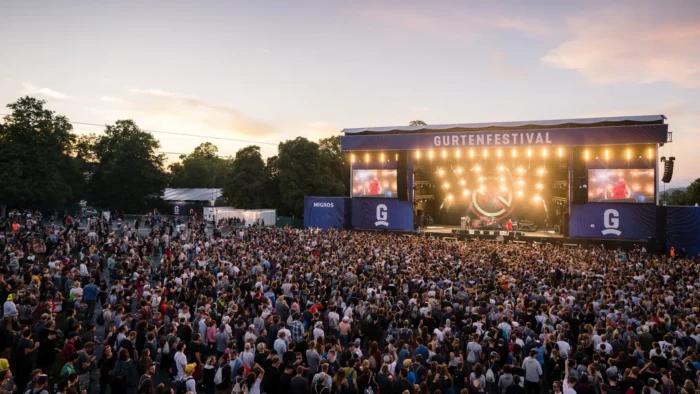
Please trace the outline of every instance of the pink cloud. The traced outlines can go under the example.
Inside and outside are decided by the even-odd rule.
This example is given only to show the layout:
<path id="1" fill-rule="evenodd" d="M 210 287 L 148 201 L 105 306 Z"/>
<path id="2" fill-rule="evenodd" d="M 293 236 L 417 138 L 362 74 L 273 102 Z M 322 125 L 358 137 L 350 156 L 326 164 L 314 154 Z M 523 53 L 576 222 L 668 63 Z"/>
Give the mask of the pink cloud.
<path id="1" fill-rule="evenodd" d="M 700 16 L 692 12 L 682 17 L 664 18 L 650 10 L 643 9 L 638 10 L 635 3 L 628 6 L 613 7 L 583 16 L 571 18 L 566 25 L 572 37 L 548 53 L 541 59 L 545 64 L 562 68 L 577 70 L 588 80 L 597 83 L 639 83 L 670 82 L 682 87 L 693 88 L 700 88 Z"/>

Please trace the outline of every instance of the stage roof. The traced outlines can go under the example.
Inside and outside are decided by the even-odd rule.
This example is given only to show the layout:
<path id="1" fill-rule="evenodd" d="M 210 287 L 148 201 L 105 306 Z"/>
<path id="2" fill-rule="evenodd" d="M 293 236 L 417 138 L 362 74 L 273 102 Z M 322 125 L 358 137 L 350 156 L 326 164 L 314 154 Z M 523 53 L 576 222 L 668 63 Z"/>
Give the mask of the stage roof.
<path id="1" fill-rule="evenodd" d="M 643 116 L 630 116 L 595 118 L 548 120 L 504 122 L 455 124 L 439 125 L 409 126 L 378 127 L 356 128 L 348 128 L 341 131 L 347 136 L 358 134 L 393 134 L 416 133 L 445 132 L 455 131 L 502 130 L 540 129 L 555 128 L 569 128 L 592 127 L 646 125 L 651 124 L 663 124 L 666 117 L 663 115 L 647 115 Z"/>
<path id="2" fill-rule="evenodd" d="M 222 193 L 222 189 L 202 188 L 165 188 L 162 198 L 165 201 L 208 201 L 215 200 L 221 197 Z"/>

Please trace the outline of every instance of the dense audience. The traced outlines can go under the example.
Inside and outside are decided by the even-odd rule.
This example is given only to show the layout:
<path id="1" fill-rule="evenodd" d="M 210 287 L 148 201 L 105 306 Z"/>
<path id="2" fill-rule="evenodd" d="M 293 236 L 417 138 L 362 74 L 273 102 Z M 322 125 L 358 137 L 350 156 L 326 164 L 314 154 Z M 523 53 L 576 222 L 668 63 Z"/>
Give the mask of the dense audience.
<path id="1" fill-rule="evenodd" d="M 64 218 L 61 224 L 20 215 L 9 219 L 0 234 L 0 297 L 4 302 L 0 324 L 0 394 L 99 393 L 315 394 L 534 393 L 695 393 L 700 373 L 700 303 L 698 265 L 694 260 L 650 255 L 640 248 L 631 251 L 571 248 L 545 244 L 503 244 L 477 240 L 463 241 L 373 233 L 229 225 L 228 231 L 208 231 L 199 219 L 171 219 L 150 215 L 133 223 L 96 216 L 89 219 Z"/>

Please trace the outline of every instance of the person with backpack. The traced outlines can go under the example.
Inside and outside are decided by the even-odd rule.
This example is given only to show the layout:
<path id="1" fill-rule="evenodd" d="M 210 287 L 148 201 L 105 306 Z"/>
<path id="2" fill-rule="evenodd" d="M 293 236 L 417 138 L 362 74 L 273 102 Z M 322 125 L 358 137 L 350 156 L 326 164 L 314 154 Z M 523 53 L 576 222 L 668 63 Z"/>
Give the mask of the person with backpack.
<path id="1" fill-rule="evenodd" d="M 126 392 L 127 389 L 134 387 L 136 380 L 136 367 L 134 361 L 130 357 L 129 351 L 126 349 L 120 349 L 118 360 L 115 365 L 112 376 L 113 379 L 112 383 L 115 388 L 117 393 L 121 393 Z"/>
<path id="2" fill-rule="evenodd" d="M 186 394 L 190 392 L 196 394 L 196 382 L 192 375 L 194 373 L 197 363 L 192 363 L 186 365 L 183 369 L 183 377 L 177 381 L 176 388 L 176 394 Z"/>
<path id="3" fill-rule="evenodd" d="M 214 382 L 216 389 L 216 394 L 227 394 L 231 391 L 232 371 L 231 367 L 228 362 L 229 360 L 229 355 L 230 354 L 226 353 L 219 359 L 219 363 L 215 373 Z"/>
<path id="4" fill-rule="evenodd" d="M 137 394 L 154 394 L 154 385 L 152 380 L 156 370 L 154 362 L 150 362 L 147 367 L 145 373 L 140 377 L 139 382 L 137 388 Z"/>

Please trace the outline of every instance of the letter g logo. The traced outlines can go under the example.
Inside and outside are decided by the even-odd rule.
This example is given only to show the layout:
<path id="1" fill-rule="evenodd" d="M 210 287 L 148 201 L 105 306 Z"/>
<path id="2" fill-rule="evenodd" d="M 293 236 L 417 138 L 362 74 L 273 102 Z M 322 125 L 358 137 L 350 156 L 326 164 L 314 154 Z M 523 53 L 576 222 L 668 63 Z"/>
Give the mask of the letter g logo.
<path id="1" fill-rule="evenodd" d="M 384 226 L 386 227 L 390 224 L 387 222 L 388 216 L 388 209 L 386 205 L 384 204 L 379 204 L 376 208 L 376 217 L 377 221 L 375 222 L 375 226 Z"/>
<path id="2" fill-rule="evenodd" d="M 614 209 L 609 209 L 604 212 L 604 224 L 605 230 L 602 231 L 602 234 L 607 235 L 617 235 L 617 236 L 621 235 L 621 231 L 619 231 L 620 220 L 619 218 L 620 216 L 618 211 Z"/>

